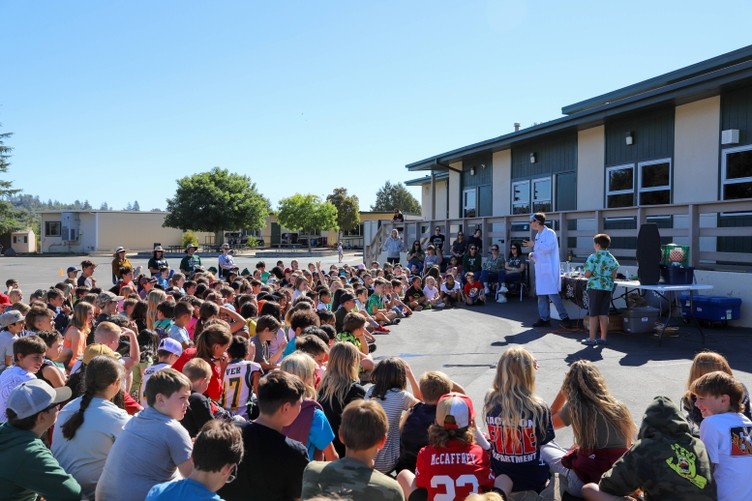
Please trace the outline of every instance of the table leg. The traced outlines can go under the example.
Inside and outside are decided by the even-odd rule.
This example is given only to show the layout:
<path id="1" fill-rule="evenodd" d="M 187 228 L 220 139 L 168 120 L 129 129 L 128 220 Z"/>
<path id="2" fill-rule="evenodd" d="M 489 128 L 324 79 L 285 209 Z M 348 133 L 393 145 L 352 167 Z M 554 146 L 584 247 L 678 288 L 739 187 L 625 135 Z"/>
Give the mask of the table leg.
<path id="1" fill-rule="evenodd" d="M 668 310 L 666 318 L 663 322 L 663 326 L 659 334 L 659 346 L 663 345 L 662 344 L 662 338 L 664 334 L 665 330 L 669 323 L 672 317 L 672 306 L 671 302 L 668 298 L 658 291 L 653 291 L 668 302 Z"/>
<path id="2" fill-rule="evenodd" d="M 694 314 L 693 301 L 693 290 L 691 289 L 689 290 L 690 302 L 690 313 L 692 318 L 695 323 L 695 325 L 698 329 L 700 331 L 702 339 L 702 344 L 704 345 L 706 340 L 704 332 Z"/>

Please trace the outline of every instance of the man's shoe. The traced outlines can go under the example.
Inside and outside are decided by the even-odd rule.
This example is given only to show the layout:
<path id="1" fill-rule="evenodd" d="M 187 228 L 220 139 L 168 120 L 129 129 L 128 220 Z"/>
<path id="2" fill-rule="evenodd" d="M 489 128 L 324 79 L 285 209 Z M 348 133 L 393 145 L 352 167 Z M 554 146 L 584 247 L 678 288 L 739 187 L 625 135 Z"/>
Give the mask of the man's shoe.
<path id="1" fill-rule="evenodd" d="M 589 346 L 593 346 L 597 344 L 597 341 L 592 339 L 583 339 L 582 341 L 581 339 L 581 344 Z"/>
<path id="2" fill-rule="evenodd" d="M 507 301 L 507 300 L 506 296 L 500 295 L 496 302 L 499 303 L 506 303 Z"/>
<path id="3" fill-rule="evenodd" d="M 374 332 L 377 333 L 387 333 L 391 332 L 390 330 L 380 325 L 378 327 L 374 328 Z"/>
<path id="4" fill-rule="evenodd" d="M 533 323 L 532 326 L 537 328 L 538 327 L 548 327 L 552 326 L 550 320 L 546 320 L 540 319 L 539 320 Z"/>
<path id="5" fill-rule="evenodd" d="M 505 286 L 501 286 L 500 289 L 499 289 L 501 293 L 507 293 L 509 291 L 507 287 Z"/>
<path id="6" fill-rule="evenodd" d="M 561 322 L 562 326 L 567 329 L 571 329 L 572 325 L 572 323 L 569 317 L 562 319 Z"/>
<path id="7" fill-rule="evenodd" d="M 487 287 L 484 288 L 484 293 L 487 295 L 491 294 L 490 293 L 490 289 Z"/>

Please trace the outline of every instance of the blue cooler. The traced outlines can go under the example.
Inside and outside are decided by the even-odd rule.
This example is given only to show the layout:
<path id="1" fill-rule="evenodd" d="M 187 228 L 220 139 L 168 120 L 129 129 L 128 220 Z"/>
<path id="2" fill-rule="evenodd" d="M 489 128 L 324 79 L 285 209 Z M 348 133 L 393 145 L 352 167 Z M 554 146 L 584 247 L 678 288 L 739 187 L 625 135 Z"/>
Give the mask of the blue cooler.
<path id="1" fill-rule="evenodd" d="M 740 318 L 741 298 L 715 296 L 693 295 L 692 300 L 693 313 L 695 318 L 701 320 L 706 320 L 712 322 L 725 322 L 729 320 L 736 320 Z M 689 294 L 682 294 L 680 297 L 682 308 L 682 317 L 687 318 L 692 318 L 692 313 L 690 310 L 690 298 Z"/>

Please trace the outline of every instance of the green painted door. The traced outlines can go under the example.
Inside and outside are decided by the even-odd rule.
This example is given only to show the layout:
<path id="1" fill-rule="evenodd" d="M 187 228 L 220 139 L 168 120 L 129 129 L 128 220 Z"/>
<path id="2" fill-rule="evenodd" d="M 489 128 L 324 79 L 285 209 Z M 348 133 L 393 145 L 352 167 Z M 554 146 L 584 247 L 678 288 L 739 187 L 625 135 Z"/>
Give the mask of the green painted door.
<path id="1" fill-rule="evenodd" d="M 270 245 L 272 246 L 281 244 L 281 226 L 277 223 L 273 222 L 271 226 L 271 234 L 270 241 L 271 239 Z"/>

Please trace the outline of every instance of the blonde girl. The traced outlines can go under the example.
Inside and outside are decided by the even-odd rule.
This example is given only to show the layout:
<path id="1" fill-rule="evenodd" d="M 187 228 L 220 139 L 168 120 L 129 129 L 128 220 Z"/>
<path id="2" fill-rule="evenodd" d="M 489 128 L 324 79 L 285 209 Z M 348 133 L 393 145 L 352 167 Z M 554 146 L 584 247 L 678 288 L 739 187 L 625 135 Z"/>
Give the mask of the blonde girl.
<path id="1" fill-rule="evenodd" d="M 612 396 L 601 373 L 592 362 L 581 360 L 572 364 L 566 375 L 561 388 L 551 407 L 553 425 L 556 430 L 571 425 L 577 448 L 568 452 L 553 441 L 542 447 L 542 455 L 552 472 L 566 477 L 568 481 L 567 492 L 577 497 L 582 497 L 582 486 L 586 483 L 599 481 L 601 476 L 626 452 L 636 434 L 637 430 L 627 406 Z"/>
<path id="2" fill-rule="evenodd" d="M 681 400 L 683 410 L 690 425 L 690 430 L 693 436 L 699 438 L 700 427 L 703 417 L 700 411 L 695 405 L 696 398 L 689 390 L 693 382 L 709 372 L 721 371 L 733 377 L 732 371 L 725 357 L 715 352 L 709 351 L 704 351 L 696 355 L 691 366 L 689 377 L 687 382 L 686 391 Z M 751 419 L 749 395 L 747 387 L 743 385 L 743 397 L 741 401 L 745 409 L 743 413 L 747 418 Z"/>
<path id="3" fill-rule="evenodd" d="M 334 434 L 321 406 L 316 400 L 317 394 L 314 386 L 316 366 L 312 356 L 302 352 L 294 352 L 283 359 L 279 369 L 297 376 L 304 382 L 306 389 L 300 413 L 293 423 L 282 431 L 285 435 L 306 445 L 310 460 L 323 460 L 332 461 L 339 458 L 333 444 Z M 305 423 L 310 423 L 306 428 Z"/>
<path id="4" fill-rule="evenodd" d="M 93 305 L 87 302 L 81 301 L 76 304 L 70 323 L 64 334 L 63 350 L 57 361 L 65 364 L 68 368 L 72 367 L 80 356 L 82 356 L 86 346 L 87 337 L 91 331 L 94 314 L 94 309 Z"/>
<path id="5" fill-rule="evenodd" d="M 432 276 L 428 276 L 425 280 L 425 286 L 423 289 L 427 302 L 434 307 L 443 308 L 444 304 L 440 296 L 439 290 L 436 285 L 436 279 Z"/>
<path id="6" fill-rule="evenodd" d="M 490 437 L 492 470 L 497 477 L 504 474 L 510 477 L 513 483 L 513 492 L 533 490 L 539 493 L 546 485 L 549 475 L 549 468 L 541 456 L 541 447 L 552 440 L 555 435 L 552 423 L 550 410 L 544 400 L 535 394 L 535 374 L 537 363 L 532 355 L 522 347 L 514 347 L 506 350 L 499 359 L 492 389 L 486 395 L 484 407 L 484 416 Z"/>
<path id="7" fill-rule="evenodd" d="M 166 294 L 163 290 L 157 289 L 152 289 L 147 296 L 147 307 L 146 328 L 150 330 L 154 330 L 154 323 L 157 319 L 157 306 L 166 299 Z"/>
<path id="8" fill-rule="evenodd" d="M 363 399 L 365 395 L 365 389 L 358 382 L 360 362 L 359 350 L 351 342 L 337 342 L 331 347 L 327 369 L 318 387 L 318 402 L 321 404 L 335 436 L 333 443 L 339 457 L 345 457 L 345 447 L 339 439 L 338 434 L 342 413 L 346 405 L 355 400 Z"/>

